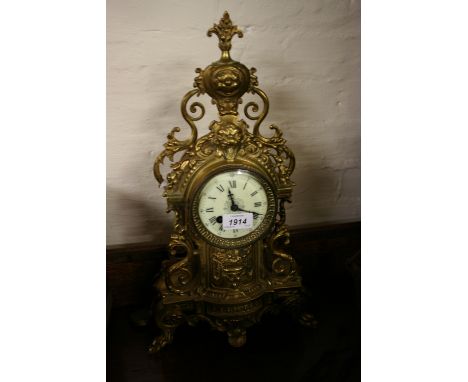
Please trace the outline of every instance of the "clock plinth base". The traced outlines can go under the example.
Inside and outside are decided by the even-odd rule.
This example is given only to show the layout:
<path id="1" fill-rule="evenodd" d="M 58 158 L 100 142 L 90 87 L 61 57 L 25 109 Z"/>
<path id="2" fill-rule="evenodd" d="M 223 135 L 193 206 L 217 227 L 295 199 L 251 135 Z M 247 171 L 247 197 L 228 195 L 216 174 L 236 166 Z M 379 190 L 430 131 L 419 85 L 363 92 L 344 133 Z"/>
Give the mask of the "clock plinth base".
<path id="1" fill-rule="evenodd" d="M 153 354 L 158 352 L 164 347 L 172 342 L 175 330 L 180 325 L 184 323 L 194 326 L 201 321 L 206 321 L 215 329 L 227 334 L 228 343 L 234 347 L 242 347 L 247 341 L 247 329 L 261 321 L 264 314 L 277 314 L 285 310 L 302 325 L 307 327 L 316 328 L 317 322 L 313 315 L 304 311 L 304 297 L 301 287 L 268 292 L 247 303 L 225 304 L 215 304 L 204 301 L 196 301 L 164 304 L 161 300 L 157 305 L 155 316 L 155 320 L 162 333 L 156 337 L 149 348 L 149 353 Z"/>

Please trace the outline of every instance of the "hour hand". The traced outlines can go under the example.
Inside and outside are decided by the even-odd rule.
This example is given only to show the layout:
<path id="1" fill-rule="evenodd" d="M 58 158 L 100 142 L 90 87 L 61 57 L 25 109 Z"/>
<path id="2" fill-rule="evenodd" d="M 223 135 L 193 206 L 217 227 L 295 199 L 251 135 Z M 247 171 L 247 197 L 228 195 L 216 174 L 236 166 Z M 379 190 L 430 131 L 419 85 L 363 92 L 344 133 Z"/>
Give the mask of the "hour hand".
<path id="1" fill-rule="evenodd" d="M 233 211 L 238 210 L 238 209 L 235 203 L 233 198 L 234 196 L 231 192 L 229 188 L 228 190 L 228 195 L 231 201 L 231 211 Z"/>

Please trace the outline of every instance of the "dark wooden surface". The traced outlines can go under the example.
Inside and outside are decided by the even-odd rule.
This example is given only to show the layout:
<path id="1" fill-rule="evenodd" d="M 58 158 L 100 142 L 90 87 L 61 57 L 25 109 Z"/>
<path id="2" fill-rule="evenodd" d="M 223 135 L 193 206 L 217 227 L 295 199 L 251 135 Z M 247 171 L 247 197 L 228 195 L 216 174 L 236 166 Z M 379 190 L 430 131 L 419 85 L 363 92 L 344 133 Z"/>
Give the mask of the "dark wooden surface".
<path id="1" fill-rule="evenodd" d="M 286 315 L 265 316 L 262 323 L 249 329 L 246 345 L 238 350 L 229 346 L 225 334 L 214 331 L 202 324 L 196 327 L 181 326 L 176 332 L 174 342 L 156 356 L 150 356 L 145 352 L 157 331 L 153 326 L 138 327 L 131 321 L 131 316 L 148 308 L 151 298 L 151 282 L 164 256 L 164 248 L 147 245 L 108 249 L 108 286 L 114 302 L 108 326 L 108 380 L 116 382 L 177 381 L 299 381 L 355 382 L 360 380 L 360 222 L 343 224 L 303 227 L 292 230 L 291 250 L 299 263 L 305 284 L 310 292 L 309 305 L 319 322 L 318 329 L 305 329 Z"/>

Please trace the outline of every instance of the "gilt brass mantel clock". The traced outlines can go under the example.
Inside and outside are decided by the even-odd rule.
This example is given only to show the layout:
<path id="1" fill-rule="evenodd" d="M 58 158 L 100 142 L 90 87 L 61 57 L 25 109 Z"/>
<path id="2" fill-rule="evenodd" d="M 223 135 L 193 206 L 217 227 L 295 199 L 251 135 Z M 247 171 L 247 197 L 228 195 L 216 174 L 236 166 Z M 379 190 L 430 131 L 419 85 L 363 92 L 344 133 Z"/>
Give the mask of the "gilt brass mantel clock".
<path id="1" fill-rule="evenodd" d="M 163 333 L 153 341 L 150 351 L 155 352 L 171 342 L 176 327 L 185 322 L 192 325 L 202 320 L 207 321 L 216 329 L 227 333 L 229 343 L 237 348 L 246 342 L 246 329 L 259 321 L 264 313 L 287 307 L 297 313 L 302 323 L 312 322 L 312 316 L 301 312 L 299 307 L 302 287 L 295 260 L 285 249 L 290 237 L 285 222 L 285 203 L 290 199 L 293 183 L 290 178 L 295 166 L 294 156 L 277 126 L 271 125 L 272 134 L 269 138 L 260 132 L 260 127 L 268 112 L 269 104 L 266 94 L 259 88 L 255 68 L 250 69 L 230 57 L 231 39 L 236 35 L 243 37 L 242 31 L 233 24 L 226 11 L 220 21 L 208 30 L 208 36 L 218 35 L 221 58 L 203 69 L 197 68 L 194 89 L 186 94 L 181 103 L 181 112 L 191 131 L 190 139 L 179 140 L 174 135 L 181 130 L 176 126 L 168 135 L 168 140 L 154 163 L 154 173 L 159 184 L 164 181 L 159 168 L 166 157 L 172 162 L 164 194 L 167 199 L 168 209 L 176 215 L 169 245 L 171 259 L 164 262 L 162 271 L 155 284 L 157 292 L 154 314 L 156 323 Z M 205 109 L 203 103 L 191 101 L 193 97 L 208 94 L 217 108 L 220 119 L 211 122 L 208 134 L 199 137 L 196 123 L 204 117 Z M 245 118 L 253 122 L 251 127 L 239 114 L 239 107 L 246 92 L 260 98 L 261 106 L 252 100 L 243 107 Z M 174 162 L 174 155 L 180 152 L 180 160 Z"/>

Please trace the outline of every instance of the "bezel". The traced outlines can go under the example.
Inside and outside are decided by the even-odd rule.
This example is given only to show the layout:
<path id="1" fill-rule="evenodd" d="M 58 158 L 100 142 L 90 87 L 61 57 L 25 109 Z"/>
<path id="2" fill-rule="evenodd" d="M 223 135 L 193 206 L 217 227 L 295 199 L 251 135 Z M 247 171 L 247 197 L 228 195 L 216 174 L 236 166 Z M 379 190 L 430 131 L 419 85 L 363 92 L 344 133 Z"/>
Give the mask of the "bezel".
<path id="1" fill-rule="evenodd" d="M 252 169 L 239 166 L 224 167 L 210 173 L 202 183 L 198 187 L 195 192 L 191 207 L 191 220 L 198 234 L 211 245 L 221 248 L 231 249 L 232 248 L 241 248 L 249 245 L 258 240 L 262 239 L 271 229 L 275 220 L 277 208 L 277 200 L 273 186 L 263 175 Z M 254 177 L 262 186 L 265 190 L 268 205 L 264 219 L 255 230 L 239 238 L 224 238 L 216 235 L 208 230 L 201 221 L 198 211 L 200 200 L 200 194 L 206 184 L 214 177 L 220 174 L 233 171 L 239 171 L 243 173 L 247 173 Z"/>

